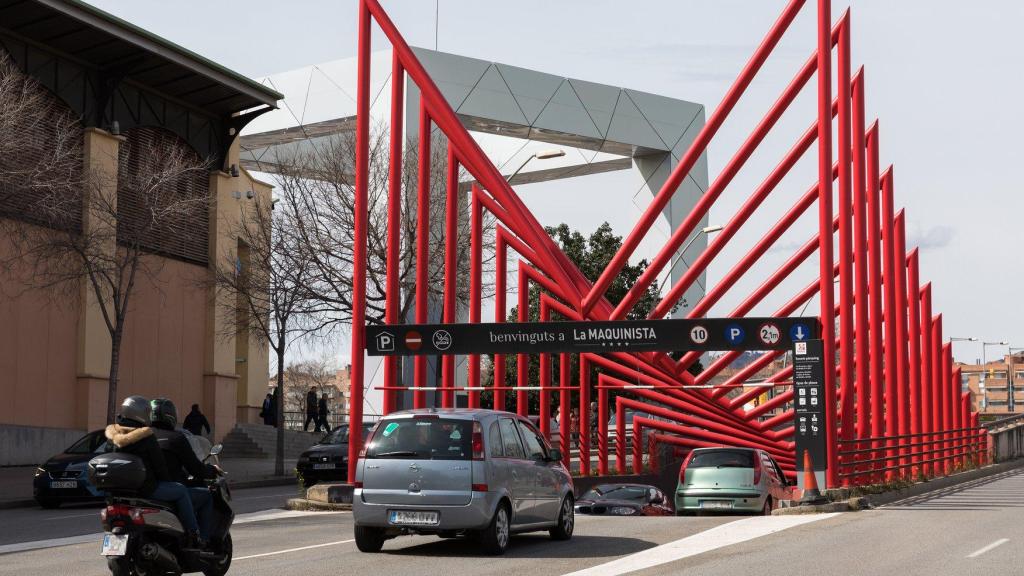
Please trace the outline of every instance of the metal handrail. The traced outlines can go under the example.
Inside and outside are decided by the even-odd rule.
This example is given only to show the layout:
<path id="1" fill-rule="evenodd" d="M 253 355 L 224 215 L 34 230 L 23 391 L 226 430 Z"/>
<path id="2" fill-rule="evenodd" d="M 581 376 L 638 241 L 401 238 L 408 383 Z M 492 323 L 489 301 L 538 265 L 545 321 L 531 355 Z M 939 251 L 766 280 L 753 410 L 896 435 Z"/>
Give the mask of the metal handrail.
<path id="1" fill-rule="evenodd" d="M 843 439 L 837 440 L 837 444 L 851 444 L 867 442 L 883 441 L 903 439 L 924 436 L 944 435 L 957 432 L 970 431 L 977 431 L 984 430 L 984 427 L 972 427 L 964 428 L 952 429 L 941 431 L 924 432 L 909 434 L 875 437 L 871 437 L 855 439 Z"/>

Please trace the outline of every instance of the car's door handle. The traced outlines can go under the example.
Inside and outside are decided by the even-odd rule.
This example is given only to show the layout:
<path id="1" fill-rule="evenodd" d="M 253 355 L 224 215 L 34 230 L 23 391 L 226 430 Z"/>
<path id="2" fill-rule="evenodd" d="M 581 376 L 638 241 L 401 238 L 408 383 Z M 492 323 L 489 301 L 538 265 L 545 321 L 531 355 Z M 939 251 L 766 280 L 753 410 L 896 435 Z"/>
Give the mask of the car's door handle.
<path id="1" fill-rule="evenodd" d="M 518 475 L 516 471 L 512 471 L 511 474 L 511 475 L 513 479 L 517 479 L 518 477 Z"/>

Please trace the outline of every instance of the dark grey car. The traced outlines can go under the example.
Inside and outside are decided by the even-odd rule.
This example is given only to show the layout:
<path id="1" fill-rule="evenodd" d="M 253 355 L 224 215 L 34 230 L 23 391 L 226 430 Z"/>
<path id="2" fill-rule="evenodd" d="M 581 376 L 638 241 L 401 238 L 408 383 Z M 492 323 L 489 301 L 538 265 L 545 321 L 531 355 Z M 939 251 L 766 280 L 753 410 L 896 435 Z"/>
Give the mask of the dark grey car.
<path id="1" fill-rule="evenodd" d="M 506 412 L 478 409 L 423 409 L 394 413 L 382 419 L 371 434 L 357 467 L 353 507 L 356 544 L 363 552 L 379 552 L 385 540 L 403 534 L 433 534 L 450 537 L 464 535 L 476 537 L 488 552 L 501 555 L 508 546 L 511 533 L 545 530 L 556 540 L 570 539 L 574 525 L 573 483 L 558 451 L 551 448 L 528 419 Z"/>

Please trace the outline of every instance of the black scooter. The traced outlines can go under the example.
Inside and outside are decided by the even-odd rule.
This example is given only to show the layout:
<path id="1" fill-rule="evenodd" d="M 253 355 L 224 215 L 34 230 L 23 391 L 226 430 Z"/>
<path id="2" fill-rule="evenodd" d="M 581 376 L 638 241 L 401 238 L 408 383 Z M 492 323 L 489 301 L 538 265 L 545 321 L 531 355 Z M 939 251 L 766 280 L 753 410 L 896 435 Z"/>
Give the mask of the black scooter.
<path id="1" fill-rule="evenodd" d="M 228 572 L 232 558 L 232 539 L 229 531 L 235 515 L 230 505 L 231 495 L 226 478 L 222 475 L 206 483 L 213 496 L 213 522 L 207 547 L 201 551 L 186 549 L 186 534 L 172 504 L 139 496 L 130 486 L 139 486 L 139 466 L 142 479 L 145 475 L 144 464 L 135 456 L 114 452 L 94 458 L 89 464 L 90 477 L 95 477 L 96 485 L 107 492 L 106 507 L 100 514 L 104 533 L 101 553 L 107 560 L 108 567 L 114 576 L 180 575 L 184 573 L 201 572 L 206 576 L 222 576 Z M 212 458 L 219 464 L 217 457 L 223 447 L 219 444 L 213 447 L 207 459 Z"/>

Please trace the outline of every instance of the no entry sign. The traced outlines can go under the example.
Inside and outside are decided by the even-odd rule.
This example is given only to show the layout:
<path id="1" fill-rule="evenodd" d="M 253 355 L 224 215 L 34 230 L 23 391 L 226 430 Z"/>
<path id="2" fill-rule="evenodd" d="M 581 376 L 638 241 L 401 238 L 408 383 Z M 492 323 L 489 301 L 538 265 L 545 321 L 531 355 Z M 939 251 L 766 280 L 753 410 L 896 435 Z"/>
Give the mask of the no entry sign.
<path id="1" fill-rule="evenodd" d="M 394 355 L 547 353 L 578 352 L 662 351 L 775 350 L 789 349 L 794 342 L 817 337 L 818 324 L 803 318 L 762 318 L 684 319 L 625 321 L 395 325 L 366 327 L 367 350 L 371 356 Z"/>

